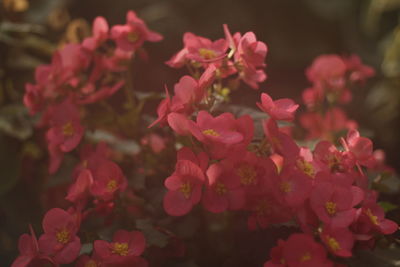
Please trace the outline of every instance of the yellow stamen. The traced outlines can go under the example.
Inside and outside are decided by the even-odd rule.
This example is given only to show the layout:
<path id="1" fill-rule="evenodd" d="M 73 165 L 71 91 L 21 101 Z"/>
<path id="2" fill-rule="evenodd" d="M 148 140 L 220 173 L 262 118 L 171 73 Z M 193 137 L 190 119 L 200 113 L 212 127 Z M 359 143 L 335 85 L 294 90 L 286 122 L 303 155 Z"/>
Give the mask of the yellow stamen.
<path id="1" fill-rule="evenodd" d="M 118 185 L 116 180 L 115 179 L 111 179 L 107 184 L 107 186 L 106 186 L 108 191 L 112 192 L 113 191 L 117 188 Z"/>
<path id="2" fill-rule="evenodd" d="M 238 168 L 237 173 L 241 178 L 240 180 L 243 185 L 250 185 L 250 184 L 254 185 L 256 182 L 256 178 L 257 174 L 253 166 L 248 165 L 246 164 L 247 165 L 242 165 L 242 166 Z"/>
<path id="3" fill-rule="evenodd" d="M 72 136 L 74 133 L 74 128 L 71 122 L 67 122 L 69 123 L 64 124 L 62 129 L 64 136 Z"/>
<path id="4" fill-rule="evenodd" d="M 204 48 L 200 48 L 198 51 L 201 57 L 205 59 L 212 59 L 216 57 L 216 55 L 215 51 L 208 49 Z"/>
<path id="5" fill-rule="evenodd" d="M 127 37 L 128 41 L 133 43 L 137 41 L 139 38 L 139 34 L 134 32 L 132 32 L 128 34 Z"/>
<path id="6" fill-rule="evenodd" d="M 217 194 L 221 196 L 227 193 L 227 189 L 226 187 L 223 183 L 217 182 L 214 188 Z"/>
<path id="7" fill-rule="evenodd" d="M 371 210 L 372 209 L 366 209 L 365 213 L 369 218 L 371 222 L 375 225 L 379 225 L 378 217 L 374 215 L 373 214 Z"/>
<path id="8" fill-rule="evenodd" d="M 121 243 L 115 242 L 114 244 L 113 242 L 112 252 L 113 254 L 117 254 L 121 256 L 126 256 L 128 255 L 128 251 L 129 247 L 127 243 Z"/>
<path id="9" fill-rule="evenodd" d="M 270 208 L 270 204 L 269 202 L 265 200 L 261 200 L 256 207 L 255 210 L 258 216 L 268 215 L 271 211 Z"/>
<path id="10" fill-rule="evenodd" d="M 205 129 L 207 130 L 203 130 L 202 132 L 205 136 L 206 135 L 217 137 L 221 135 L 220 134 L 214 130 L 212 129 Z"/>
<path id="11" fill-rule="evenodd" d="M 97 267 L 97 263 L 93 260 L 88 260 L 90 261 L 87 261 L 84 267 Z"/>
<path id="12" fill-rule="evenodd" d="M 180 187 L 179 191 L 182 192 L 186 199 L 188 199 L 190 196 L 192 191 L 192 187 L 190 183 L 188 182 L 184 183 L 183 182 L 180 186 Z"/>
<path id="13" fill-rule="evenodd" d="M 292 191 L 292 187 L 290 183 L 288 182 L 283 182 L 280 184 L 280 188 L 282 192 L 287 193 L 291 192 Z"/>
<path id="14" fill-rule="evenodd" d="M 341 248 L 339 244 L 335 238 L 328 236 L 327 237 L 327 241 L 330 248 L 334 251 L 336 251 L 340 249 Z"/>
<path id="15" fill-rule="evenodd" d="M 70 232 L 64 228 L 64 229 L 61 230 L 56 233 L 56 238 L 58 242 L 64 244 L 68 243 L 68 242 L 70 238 Z"/>
<path id="16" fill-rule="evenodd" d="M 315 174 L 315 171 L 313 165 L 309 162 L 308 162 L 303 159 L 299 159 L 298 161 L 297 159 L 297 166 L 301 171 L 307 175 L 312 178 L 314 178 Z"/>
<path id="17" fill-rule="evenodd" d="M 311 254 L 308 252 L 307 252 L 301 257 L 300 261 L 302 262 L 309 261 L 311 258 Z"/>
<path id="18" fill-rule="evenodd" d="M 336 214 L 337 210 L 336 209 L 336 203 L 332 202 L 333 201 L 329 201 L 325 203 L 325 207 L 327 212 L 329 215 L 333 215 Z"/>

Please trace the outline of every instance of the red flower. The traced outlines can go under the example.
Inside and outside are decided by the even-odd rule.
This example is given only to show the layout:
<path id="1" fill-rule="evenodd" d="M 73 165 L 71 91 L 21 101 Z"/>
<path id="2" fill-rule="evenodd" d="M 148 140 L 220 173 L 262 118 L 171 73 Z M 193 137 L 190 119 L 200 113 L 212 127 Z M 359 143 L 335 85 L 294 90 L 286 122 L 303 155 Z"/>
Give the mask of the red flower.
<path id="1" fill-rule="evenodd" d="M 358 210 L 358 216 L 357 223 L 363 223 L 366 228 L 371 232 L 371 230 L 375 230 L 377 232 L 384 234 L 391 234 L 397 231 L 400 227 L 395 222 L 384 217 L 385 216 L 383 208 L 377 204 L 372 202 L 369 202 L 362 207 L 362 208 Z"/>
<path id="2" fill-rule="evenodd" d="M 197 36 L 194 33 L 186 32 L 183 37 L 184 48 L 172 57 L 166 64 L 174 68 L 179 68 L 183 66 L 186 60 L 193 60 L 197 62 L 204 63 L 206 64 L 205 67 L 207 67 L 206 63 L 214 62 L 220 60 L 226 56 L 225 53 L 228 47 L 227 43 L 224 39 L 220 39 L 214 42 L 208 39 L 203 37 Z"/>
<path id="3" fill-rule="evenodd" d="M 360 137 L 359 132 L 356 130 L 352 130 L 348 132 L 346 142 L 347 140 L 347 145 L 348 149 L 352 152 L 355 157 L 357 163 L 361 165 L 365 166 L 369 168 L 373 167 L 375 164 L 375 158 L 373 155 L 373 144 L 371 140 L 367 138 L 363 137 Z"/>
<path id="4" fill-rule="evenodd" d="M 292 234 L 288 239 L 284 245 L 283 252 L 283 257 L 288 266 L 305 267 L 323 267 L 332 266 L 332 264 L 326 257 L 326 252 L 323 246 L 315 241 L 311 236 L 304 234 Z"/>
<path id="5" fill-rule="evenodd" d="M 102 160 L 98 165 L 92 172 L 93 178 L 93 184 L 90 189 L 92 195 L 101 199 L 105 201 L 109 201 L 113 199 L 116 192 L 122 192 L 126 189 L 127 185 L 127 181 L 119 166 L 113 162 L 108 160 Z"/>
<path id="6" fill-rule="evenodd" d="M 264 93 L 262 93 L 261 98 L 261 103 L 257 103 L 260 109 L 269 114 L 272 119 L 277 120 L 281 120 L 292 121 L 294 118 L 294 114 L 297 109 L 300 105 L 295 104 L 293 100 L 287 98 L 281 99 L 274 101 L 272 99 L 268 94 Z"/>
<path id="7" fill-rule="evenodd" d="M 92 174 L 89 170 L 85 169 L 80 172 L 80 173 L 75 182 L 71 186 L 68 191 L 67 197 L 65 198 L 71 202 L 75 203 L 79 201 L 85 201 L 89 195 L 89 190 L 93 183 L 93 179 Z"/>
<path id="8" fill-rule="evenodd" d="M 90 51 L 92 51 L 96 49 L 108 38 L 109 27 L 107 22 L 105 18 L 100 16 L 96 17 L 93 23 L 92 36 L 87 38 L 83 41 L 82 46 Z"/>
<path id="9" fill-rule="evenodd" d="M 87 255 L 81 255 L 78 259 L 75 265 L 75 267 L 97 267 L 104 266 L 99 260 L 96 256 L 91 257 Z"/>
<path id="10" fill-rule="evenodd" d="M 222 157 L 221 152 L 228 146 L 240 143 L 243 139 L 243 134 L 238 131 L 236 126 L 236 121 L 231 113 L 224 113 L 214 118 L 208 112 L 204 111 L 200 111 L 197 116 L 197 122 L 189 121 L 188 127 L 193 136 L 201 142 L 206 145 L 206 147 L 210 149 L 212 154 L 217 157 Z"/>
<path id="11" fill-rule="evenodd" d="M 352 253 L 351 251 L 353 247 L 354 242 L 354 238 L 353 233 L 346 228 L 334 228 L 324 227 L 323 231 L 320 234 L 321 240 L 323 241 L 330 252 L 340 257 L 351 257 Z"/>
<path id="12" fill-rule="evenodd" d="M 165 180 L 165 185 L 169 191 L 168 191 L 164 197 L 164 208 L 167 213 L 172 216 L 181 216 L 189 212 L 196 203 L 200 202 L 202 186 L 205 180 L 204 174 L 201 168 L 196 164 L 189 160 L 179 160 L 175 167 L 175 172 Z"/>
<path id="13" fill-rule="evenodd" d="M 122 265 L 135 266 L 142 266 L 145 261 L 143 258 L 139 257 L 144 251 L 146 247 L 146 241 L 144 236 L 141 232 L 137 231 L 133 231 L 129 232 L 125 230 L 118 230 L 113 237 L 113 241 L 109 242 L 102 240 L 98 240 L 94 241 L 94 254 L 103 262 L 108 266 L 118 266 Z"/>
<path id="14" fill-rule="evenodd" d="M 129 10 L 126 16 L 126 21 L 127 21 L 125 25 L 116 25 L 112 27 L 111 32 L 111 38 L 114 39 L 118 47 L 123 50 L 130 51 L 138 49 L 145 41 L 156 42 L 160 41 L 164 38 L 161 35 L 148 29 L 144 21 L 137 17 L 135 12 Z"/>
<path id="15" fill-rule="evenodd" d="M 39 246 L 34 232 L 31 226 L 29 226 L 31 234 L 24 234 L 19 237 L 18 247 L 20 255 L 15 259 L 11 267 L 25 267 L 29 266 L 36 267 L 34 266 L 41 267 L 40 263 L 44 264 L 48 264 L 50 266 L 56 266 L 56 263 L 49 257 L 40 253 L 39 250 Z"/>
<path id="16" fill-rule="evenodd" d="M 282 132 L 278 127 L 276 121 L 272 119 L 267 119 L 269 120 L 264 121 L 263 126 L 264 132 L 267 136 L 275 152 L 285 157 L 289 157 L 293 158 L 299 155 L 300 149 L 292 138 L 288 135 Z"/>
<path id="17" fill-rule="evenodd" d="M 48 142 L 54 144 L 58 146 L 62 152 L 68 152 L 74 149 L 79 143 L 84 133 L 84 129 L 80 123 L 80 116 L 78 107 L 72 103 L 71 99 L 66 99 L 65 101 L 57 105 L 51 107 L 47 112 L 50 113 L 49 123 L 51 128 L 48 130 L 46 135 Z"/>
<path id="18" fill-rule="evenodd" d="M 234 165 L 225 162 L 220 164 L 214 164 L 209 167 L 207 171 L 207 178 L 206 189 L 203 196 L 203 206 L 208 210 L 215 213 L 219 213 L 228 210 L 236 210 L 242 208 L 245 202 L 245 193 L 241 185 L 240 181 L 239 176 L 232 175 L 232 168 Z"/>
<path id="19" fill-rule="evenodd" d="M 52 257 L 56 263 L 63 264 L 68 264 L 74 261 L 78 257 L 81 246 L 80 239 L 76 234 L 79 228 L 79 223 L 76 217 L 61 209 L 57 208 L 53 208 L 46 213 L 43 220 L 43 226 L 44 234 L 39 239 L 39 245 L 40 251 Z"/>
<path id="20" fill-rule="evenodd" d="M 316 85 L 322 87 L 327 86 L 333 88 L 343 88 L 345 85 L 345 78 L 344 76 L 346 72 L 347 68 L 345 63 L 343 59 L 336 55 L 321 55 L 315 59 L 310 67 L 306 71 L 307 78 L 312 82 L 318 84 Z"/>
<path id="21" fill-rule="evenodd" d="M 312 208 L 319 218 L 320 220 L 334 228 L 344 228 L 350 225 L 355 220 L 356 211 L 353 207 L 362 201 L 363 196 L 359 188 L 355 187 L 337 185 L 331 182 L 318 182 L 315 186 L 311 194 L 310 202 Z"/>

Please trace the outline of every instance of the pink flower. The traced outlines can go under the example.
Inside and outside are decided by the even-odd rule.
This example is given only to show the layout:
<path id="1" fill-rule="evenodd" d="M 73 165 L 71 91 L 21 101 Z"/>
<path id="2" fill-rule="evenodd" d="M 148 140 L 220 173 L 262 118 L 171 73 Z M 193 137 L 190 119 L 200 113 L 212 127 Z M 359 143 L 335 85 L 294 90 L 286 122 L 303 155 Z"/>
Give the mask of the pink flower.
<path id="1" fill-rule="evenodd" d="M 75 148 L 79 143 L 82 137 L 84 132 L 84 128 L 80 123 L 80 116 L 78 107 L 72 103 L 71 99 L 66 99 L 65 101 L 57 105 L 52 106 L 48 111 L 50 115 L 49 122 L 51 128 L 47 131 L 46 135 L 48 142 L 58 146 L 62 152 L 69 152 Z"/>
<path id="2" fill-rule="evenodd" d="M 345 75 L 347 68 L 345 63 L 343 59 L 336 55 L 321 55 L 315 59 L 310 67 L 306 71 L 307 78 L 318 86 L 321 87 L 327 86 L 331 88 L 343 88 L 345 85 Z"/>
<path id="3" fill-rule="evenodd" d="M 92 36 L 87 38 L 83 41 L 82 46 L 90 51 L 92 51 L 96 49 L 108 38 L 109 27 L 107 22 L 105 18 L 100 16 L 96 17 L 93 23 Z"/>
<path id="4" fill-rule="evenodd" d="M 251 212 L 247 221 L 247 225 L 249 230 L 256 230 L 259 226 L 259 228 L 263 229 L 267 228 L 270 224 L 274 224 L 283 223 L 288 221 L 292 218 L 292 214 L 289 208 L 283 205 L 278 201 L 276 199 L 270 190 L 266 187 L 254 187 L 249 190 L 246 198 L 246 202 L 245 209 Z"/>
<path id="5" fill-rule="evenodd" d="M 125 25 L 116 25 L 112 27 L 111 32 L 111 38 L 114 39 L 120 49 L 127 51 L 137 50 L 145 41 L 156 42 L 160 41 L 164 38 L 161 35 L 148 29 L 144 21 L 137 17 L 136 13 L 133 11 L 128 11 L 126 17 L 126 21 L 127 21 Z"/>
<path id="6" fill-rule="evenodd" d="M 92 195 L 106 201 L 112 200 L 117 192 L 122 192 L 126 189 L 127 185 L 127 181 L 119 166 L 115 163 L 111 161 L 107 160 L 102 160 L 98 165 L 92 172 L 93 178 L 93 183 L 90 189 Z"/>
<path id="7" fill-rule="evenodd" d="M 43 224 L 44 234 L 39 239 L 39 245 L 40 251 L 52 257 L 56 263 L 63 264 L 68 264 L 74 261 L 78 257 L 81 246 L 80 239 L 76 234 L 79 228 L 79 222 L 76 217 L 61 209 L 57 208 L 53 208 L 46 213 L 43 220 Z"/>
<path id="8" fill-rule="evenodd" d="M 284 168 L 280 175 L 274 177 L 273 181 L 274 191 L 276 198 L 281 200 L 282 202 L 290 207 L 297 207 L 302 206 L 304 202 L 310 195 L 311 190 L 312 186 L 312 179 L 306 175 L 302 173 L 295 170 L 289 169 Z"/>
<path id="9" fill-rule="evenodd" d="M 399 228 L 398 224 L 391 220 L 385 218 L 385 216 L 383 208 L 377 204 L 372 202 L 368 202 L 370 203 L 365 204 L 362 208 L 358 210 L 358 216 L 357 223 L 363 223 L 365 228 L 366 226 L 370 233 L 372 229 L 373 230 L 383 234 L 391 234 L 397 231 Z"/>
<path id="10" fill-rule="evenodd" d="M 141 232 L 137 231 L 133 231 L 129 232 L 125 230 L 118 230 L 113 237 L 113 241 L 109 242 L 102 240 L 98 240 L 94 241 L 94 252 L 97 257 L 108 266 L 118 266 L 122 265 L 135 266 L 144 266 L 140 264 L 146 264 L 144 259 L 139 256 L 145 251 L 146 245 L 146 241 L 144 236 Z"/>
<path id="11" fill-rule="evenodd" d="M 167 88 L 165 87 L 166 94 L 166 98 L 161 101 L 157 109 L 158 118 L 152 123 L 147 127 L 150 128 L 157 124 L 158 123 L 162 125 L 160 126 L 164 126 L 167 122 L 168 115 L 175 112 L 179 113 L 183 111 L 184 110 L 184 106 L 181 102 L 179 98 L 173 97 L 175 98 L 171 99 Z"/>
<path id="12" fill-rule="evenodd" d="M 371 140 L 367 138 L 363 137 L 360 137 L 360 133 L 356 130 L 352 130 L 348 132 L 346 141 L 349 151 L 351 151 L 355 157 L 356 162 L 361 165 L 371 168 L 375 165 L 375 158 L 373 155 L 373 144 Z"/>
<path id="13" fill-rule="evenodd" d="M 305 113 L 300 116 L 300 123 L 302 127 L 309 131 L 308 138 L 311 139 L 316 138 L 320 138 L 325 140 L 329 140 L 333 141 L 333 135 L 337 132 L 347 129 L 357 129 L 357 124 L 355 121 L 349 120 L 343 110 L 337 107 L 331 109 L 326 112 L 325 117 L 320 114 L 311 112 L 309 113 Z"/>
<path id="14" fill-rule="evenodd" d="M 350 225 L 355 220 L 356 211 L 353 207 L 361 202 L 363 197 L 362 192 L 356 187 L 335 185 L 334 183 L 322 181 L 315 185 L 311 193 L 310 201 L 312 209 L 316 213 L 320 220 L 334 228 L 344 228 Z"/>
<path id="15" fill-rule="evenodd" d="M 48 264 L 50 266 L 56 266 L 56 263 L 49 257 L 40 253 L 39 248 L 38 242 L 35 234 L 31 226 L 29 226 L 31 234 L 24 234 L 20 236 L 18 244 L 19 253 L 21 254 L 17 257 L 14 261 L 11 267 L 41 266 L 40 263 L 44 264 Z"/>
<path id="16" fill-rule="evenodd" d="M 362 63 L 358 55 L 352 55 L 349 57 L 344 59 L 346 65 L 348 70 L 350 73 L 350 81 L 355 82 L 365 82 L 365 80 L 375 75 L 375 71 L 372 67 L 364 65 Z"/>
<path id="17" fill-rule="evenodd" d="M 191 60 L 202 63 L 205 63 L 205 67 L 208 66 L 206 63 L 214 62 L 220 60 L 225 57 L 225 53 L 228 47 L 228 45 L 224 39 L 220 39 L 214 42 L 208 39 L 203 37 L 197 36 L 194 33 L 186 32 L 183 37 L 184 48 L 172 57 L 166 64 L 174 68 L 179 68 L 183 66 L 186 60 Z"/>
<path id="18" fill-rule="evenodd" d="M 351 257 L 352 253 L 351 251 L 353 247 L 354 242 L 354 238 L 353 233 L 346 228 L 334 228 L 324 227 L 323 231 L 320 233 L 320 237 L 323 242 L 330 252 L 340 257 Z"/>
<path id="19" fill-rule="evenodd" d="M 332 267 L 332 263 L 326 258 L 326 252 L 323 246 L 315 241 L 311 236 L 304 234 L 292 234 L 288 239 L 284 245 L 283 252 L 283 257 L 288 266 L 305 267 L 324 267 L 330 266 Z"/>
<path id="20" fill-rule="evenodd" d="M 165 180 L 165 187 L 169 190 L 164 197 L 164 208 L 167 213 L 172 216 L 181 216 L 189 212 L 196 203 L 200 202 L 202 186 L 205 180 L 204 172 L 202 170 L 197 164 L 189 160 L 179 160 L 175 167 L 175 172 Z"/>
<path id="21" fill-rule="evenodd" d="M 212 65 L 207 68 L 198 81 L 190 76 L 186 75 L 181 78 L 174 88 L 175 95 L 179 100 L 179 101 L 184 107 L 186 113 L 189 114 L 193 112 L 193 106 L 198 104 L 206 97 L 208 88 L 213 82 L 215 78 L 215 74 L 216 68 Z"/>
<path id="22" fill-rule="evenodd" d="M 221 153 L 226 147 L 224 146 L 229 146 L 240 143 L 243 139 L 243 134 L 238 131 L 236 127 L 236 121 L 231 113 L 224 113 L 214 118 L 208 112 L 204 111 L 200 111 L 197 116 L 197 122 L 189 121 L 188 127 L 193 136 L 209 148 L 214 156 L 221 157 Z"/>
<path id="23" fill-rule="evenodd" d="M 276 121 L 270 118 L 270 119 L 264 121 L 263 126 L 264 132 L 268 138 L 273 148 L 274 152 L 284 156 L 285 157 L 289 157 L 293 158 L 299 155 L 300 149 L 292 138 L 288 135 L 282 132 L 278 127 Z"/>
<path id="24" fill-rule="evenodd" d="M 98 267 L 103 266 L 99 259 L 98 260 L 96 256 L 91 257 L 87 255 L 81 255 L 78 259 L 75 265 L 75 267 Z"/>
<path id="25" fill-rule="evenodd" d="M 69 201 L 75 203 L 79 201 L 85 201 L 90 194 L 89 195 L 89 190 L 91 187 L 93 183 L 93 179 L 92 174 L 89 170 L 85 169 L 80 172 L 80 173 L 75 182 L 71 186 L 68 191 L 66 198 Z"/>
<path id="26" fill-rule="evenodd" d="M 275 101 L 273 101 L 271 97 L 267 94 L 266 93 L 262 93 L 261 98 L 261 103 L 257 103 L 260 109 L 267 113 L 272 119 L 277 120 L 283 120 L 292 121 L 294 118 L 294 114 L 297 109 L 300 105 L 295 104 L 293 100 L 287 98 L 283 99 L 279 99 Z"/>
<path id="27" fill-rule="evenodd" d="M 236 210 L 242 208 L 245 202 L 245 193 L 243 189 L 240 185 L 240 180 L 238 176 L 233 176 L 231 169 L 234 166 L 226 162 L 223 164 L 214 164 L 209 167 L 207 171 L 207 178 L 206 189 L 203 196 L 203 206 L 208 210 L 215 213 L 219 213 L 228 210 Z"/>

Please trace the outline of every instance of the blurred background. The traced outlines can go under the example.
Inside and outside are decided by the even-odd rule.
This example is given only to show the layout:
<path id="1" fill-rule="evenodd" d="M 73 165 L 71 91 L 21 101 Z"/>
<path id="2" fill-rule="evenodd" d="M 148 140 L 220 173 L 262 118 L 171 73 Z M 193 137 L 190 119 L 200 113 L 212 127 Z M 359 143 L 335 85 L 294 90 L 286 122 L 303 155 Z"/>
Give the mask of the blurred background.
<path id="1" fill-rule="evenodd" d="M 303 72 L 319 54 L 359 55 L 364 63 L 375 68 L 378 74 L 363 87 L 354 92 L 354 100 L 347 110 L 350 118 L 359 122 L 363 134 L 373 139 L 375 148 L 386 150 L 388 164 L 400 172 L 400 31 L 399 22 L 400 0 L 258 0 L 221 0 L 217 1 L 197 0 L 42 0 L 1 0 L 0 27 L 0 266 L 8 266 L 16 254 L 16 242 L 20 234 L 27 231 L 27 223 L 36 220 L 41 209 L 25 209 L 27 203 L 38 203 L 34 198 L 35 182 L 28 190 L 21 181 L 21 177 L 29 177 L 30 173 L 24 173 L 24 155 L 29 154 L 46 157 L 46 151 L 37 150 L 30 140 L 41 133 L 34 133 L 32 120 L 28 115 L 21 102 L 25 83 L 33 81 L 34 68 L 39 64 L 48 63 L 55 48 L 66 42 L 73 42 L 90 33 L 90 24 L 96 16 L 104 16 L 111 25 L 124 23 L 127 10 L 135 10 L 151 29 L 164 34 L 163 42 L 145 44 L 150 60 L 137 66 L 134 75 L 136 86 L 142 91 L 162 91 L 165 83 L 171 88 L 186 71 L 168 68 L 163 62 L 167 60 L 182 47 L 182 34 L 188 31 L 212 39 L 223 38 L 222 24 L 227 22 L 232 32 L 254 31 L 258 39 L 268 44 L 267 67 L 268 80 L 261 85 L 260 91 L 266 91 L 274 97 L 290 97 L 301 103 L 301 92 L 310 85 Z M 261 93 L 248 89 L 233 92 L 232 102 L 244 104 L 254 107 Z M 150 115 L 155 115 L 156 102 L 146 109 Z M 398 195 L 392 196 L 392 201 L 400 203 Z"/>

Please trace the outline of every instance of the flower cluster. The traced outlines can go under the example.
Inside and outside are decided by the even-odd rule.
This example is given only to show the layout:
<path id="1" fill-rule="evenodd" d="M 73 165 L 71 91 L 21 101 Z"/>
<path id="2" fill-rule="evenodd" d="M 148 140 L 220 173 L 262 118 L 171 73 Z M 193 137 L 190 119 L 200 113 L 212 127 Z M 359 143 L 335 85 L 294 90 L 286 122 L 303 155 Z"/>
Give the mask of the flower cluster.
<path id="1" fill-rule="evenodd" d="M 277 224 L 289 223 L 297 227 L 286 240 L 279 239 L 264 267 L 334 266 L 334 259 L 351 257 L 357 248 L 372 248 L 379 236 L 393 233 L 399 228 L 395 222 L 385 218 L 384 209 L 377 203 L 378 193 L 370 188 L 368 174 L 385 169 L 381 153 L 374 152 L 372 140 L 360 135 L 356 123 L 348 119 L 345 113 L 338 105 L 350 103 L 352 85 L 363 83 L 374 74 L 373 69 L 362 64 L 358 56 L 342 57 L 334 55 L 323 55 L 317 58 L 305 74 L 313 85 L 304 91 L 303 100 L 308 112 L 299 115 L 299 122 L 308 132 L 307 138 L 317 139 L 311 148 L 290 131 L 296 121 L 296 113 L 300 106 L 290 98 L 274 99 L 267 93 L 261 93 L 260 101 L 256 104 L 264 117 L 261 124 L 259 137 L 255 138 L 256 126 L 251 115 L 237 116 L 225 110 L 230 91 L 237 89 L 242 82 L 256 90 L 267 76 L 264 70 L 267 46 L 251 32 L 231 34 L 227 25 L 223 25 L 225 37 L 215 41 L 187 32 L 183 37 L 184 47 L 165 63 L 172 68 L 188 67 L 190 74 L 180 78 L 174 86 L 173 95 L 165 88 L 166 95 L 159 105 L 157 111 L 158 118 L 150 125 L 168 126 L 177 138 L 172 148 L 170 138 L 147 128 L 136 136 L 123 133 L 128 127 L 121 127 L 118 136 L 128 139 L 133 136 L 151 153 L 135 154 L 135 159 L 145 155 L 135 163 L 145 163 L 134 173 L 143 176 L 158 173 L 157 165 L 147 171 L 146 165 L 157 164 L 149 154 L 164 157 L 163 153 L 176 152 L 176 163 L 173 171 L 163 169 L 162 179 L 148 181 L 152 185 L 159 181 L 159 190 L 152 190 L 145 185 L 142 191 L 149 199 L 137 197 L 124 173 L 123 157 L 102 142 L 95 145 L 85 141 L 85 131 L 94 129 L 90 116 L 94 103 L 114 109 L 105 101 L 126 85 L 126 75 L 131 61 L 136 54 L 143 55 L 143 43 L 160 41 L 162 36 L 148 29 L 146 25 L 133 11 L 128 11 L 125 25 L 110 26 L 102 16 L 94 20 L 92 35 L 86 38 L 79 44 L 68 44 L 54 54 L 51 64 L 37 67 L 35 75 L 36 83 L 27 85 L 24 102 L 31 114 L 41 113 L 40 127 L 45 129 L 46 143 L 50 156 L 49 172 L 53 174 L 59 169 L 65 154 L 76 150 L 80 161 L 74 165 L 65 198 L 68 206 L 64 209 L 54 208 L 47 211 L 42 222 L 43 234 L 38 237 L 30 226 L 30 234 L 21 235 L 19 241 L 19 255 L 11 267 L 42 266 L 58 266 L 75 262 L 76 267 L 101 266 L 109 267 L 148 266 L 147 261 L 141 257 L 151 242 L 142 232 L 122 230 L 114 218 L 121 219 L 123 225 L 131 225 L 121 218 L 140 213 L 145 220 L 160 219 L 160 226 L 155 227 L 154 240 L 163 232 L 163 247 L 147 249 L 162 257 L 182 256 L 185 250 L 181 240 L 163 226 L 174 221 L 160 216 L 182 216 L 188 214 L 198 204 L 211 213 L 239 211 L 246 216 L 248 230 L 253 231 Z M 163 198 L 162 215 L 156 214 L 158 202 L 150 204 L 163 187 L 162 182 L 167 190 Z M 91 232 L 86 229 L 92 226 L 88 218 L 93 218 L 101 226 Z M 136 109 L 128 110 L 137 120 L 144 102 Z M 140 211 L 128 201 L 145 203 Z M 115 111 L 117 120 L 130 120 L 129 116 L 121 118 Z"/>
<path id="2" fill-rule="evenodd" d="M 334 266 L 327 256 L 328 252 L 333 257 L 351 257 L 355 246 L 372 247 L 377 234 L 391 234 L 399 228 L 396 223 L 385 218 L 383 210 L 377 203 L 377 193 L 369 188 L 366 172 L 377 167 L 378 162 L 374 155 L 372 141 L 365 137 L 361 137 L 355 125 L 347 132 L 347 137 L 333 140 L 337 131 L 343 129 L 348 122 L 343 111 L 338 108 L 325 111 L 325 118 L 317 112 L 323 108 L 325 99 L 331 104 L 348 102 L 351 95 L 349 87 L 352 83 L 363 82 L 374 73 L 372 68 L 362 65 L 358 57 L 342 58 L 334 55 L 320 56 L 307 71 L 307 76 L 315 86 L 304 91 L 303 98 L 311 113 L 301 115 L 300 122 L 311 132 L 310 137 L 325 139 L 329 133 L 331 139 L 318 141 L 314 149 L 298 145 L 286 127 L 280 127 L 281 122 L 292 123 L 299 105 L 290 99 L 273 100 L 267 93 L 261 93 L 261 100 L 257 105 L 269 117 L 263 121 L 265 137 L 260 143 L 252 142 L 254 129 L 253 119 L 247 115 L 237 118 L 231 113 L 227 112 L 214 116 L 208 111 L 217 109 L 218 103 L 212 102 L 213 90 L 230 72 L 230 66 L 238 66 L 240 61 L 242 68 L 235 68 L 245 72 L 246 66 L 264 66 L 265 45 L 257 41 L 253 33 L 246 33 L 243 37 L 238 33 L 232 37 L 225 25 L 226 38 L 214 42 L 187 32 L 184 37 L 185 47 L 166 63 L 173 67 L 180 67 L 186 64 L 204 69 L 198 80 L 189 76 L 183 76 L 175 86 L 175 94 L 171 100 L 167 91 L 167 98 L 160 103 L 156 123 L 168 124 L 175 133 L 190 140 L 191 148 L 185 146 L 178 151 L 175 170 L 165 181 L 165 186 L 168 190 L 164 198 L 164 209 L 171 216 L 187 215 L 198 202 L 209 212 L 218 213 L 230 210 L 243 210 L 248 212 L 248 228 L 253 230 L 274 224 L 295 221 L 303 233 L 292 234 L 287 241 L 280 240 L 277 247 L 271 251 L 271 259 L 264 266 Z M 251 86 L 264 79 L 250 81 L 241 72 L 238 76 Z M 229 63 L 230 55 L 235 59 L 235 63 Z M 340 141 L 340 146 L 330 141 Z"/>
<path id="3" fill-rule="evenodd" d="M 41 111 L 42 115 L 39 127 L 46 127 L 46 140 L 50 156 L 49 173 L 55 173 L 61 164 L 64 154 L 78 148 L 84 136 L 85 128 L 84 123 L 87 118 L 86 106 L 106 100 L 124 86 L 123 74 L 128 70 L 130 62 L 137 52 L 145 53 L 142 46 L 145 41 L 157 42 L 163 39 L 161 35 L 148 29 L 146 25 L 133 11 L 128 11 L 126 18 L 126 24 L 114 26 L 110 29 L 106 20 L 102 17 L 98 17 L 94 20 L 92 36 L 86 38 L 79 44 L 68 44 L 54 54 L 51 64 L 39 66 L 35 72 L 36 84 L 27 84 L 24 102 L 32 115 Z M 127 180 L 120 166 L 111 160 L 109 147 L 104 143 L 100 143 L 95 147 L 88 143 L 80 146 L 80 161 L 75 167 L 72 173 L 73 179 L 65 198 L 72 204 L 67 210 L 56 208 L 50 209 L 45 215 L 42 223 L 44 232 L 37 240 L 31 227 L 31 235 L 25 234 L 20 237 L 19 245 L 20 255 L 13 263 L 12 267 L 36 266 L 69 264 L 75 261 L 81 253 L 81 241 L 78 236 L 82 222 L 94 212 L 105 217 L 109 215 L 114 208 L 119 193 L 127 189 Z M 146 243 L 143 233 L 136 231 L 117 230 L 112 241 L 97 240 L 93 242 L 93 252 L 91 256 L 85 255 L 80 256 L 75 266 L 147 266 L 147 262 L 139 256 L 145 251 Z"/>
<path id="4" fill-rule="evenodd" d="M 84 132 L 81 122 L 84 118 L 84 106 L 107 99 L 124 86 L 123 74 L 128 70 L 132 57 L 138 52 L 143 52 L 142 44 L 146 41 L 154 42 L 162 40 L 162 36 L 148 29 L 146 25 L 133 11 L 128 11 L 125 25 L 114 25 L 111 29 L 104 17 L 98 17 L 94 20 L 92 36 L 86 38 L 79 44 L 68 44 L 54 53 L 51 64 L 38 66 L 35 73 L 36 84 L 27 84 L 24 99 L 24 103 L 31 113 L 43 112 L 41 127 L 47 127 L 47 137 L 48 149 L 51 156 L 51 162 L 49 167 L 50 173 L 54 173 L 58 168 L 62 160 L 64 153 L 73 150 L 79 144 Z"/>
<path id="5" fill-rule="evenodd" d="M 336 104 L 346 104 L 350 102 L 352 98 L 351 88 L 358 84 L 363 83 L 375 74 L 374 70 L 370 66 L 363 65 L 359 57 L 355 55 L 348 57 L 342 57 L 335 55 L 321 55 L 315 59 L 311 66 L 306 71 L 307 78 L 312 83 L 312 87 L 305 89 L 302 95 L 303 101 L 309 111 L 301 115 L 300 119 L 300 123 L 308 132 L 308 138 L 321 138 L 334 141 L 336 133 L 357 128 L 357 124 L 355 121 L 348 119 L 346 113 Z"/>

